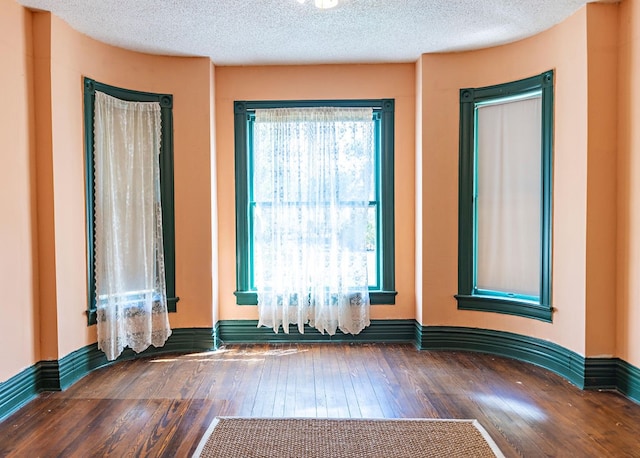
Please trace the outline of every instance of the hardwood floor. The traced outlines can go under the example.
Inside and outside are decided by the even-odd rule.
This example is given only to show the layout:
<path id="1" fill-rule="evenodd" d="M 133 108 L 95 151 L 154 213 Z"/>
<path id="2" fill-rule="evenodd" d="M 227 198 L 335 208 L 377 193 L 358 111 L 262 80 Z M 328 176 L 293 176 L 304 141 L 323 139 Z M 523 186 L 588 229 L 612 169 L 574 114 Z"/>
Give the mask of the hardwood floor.
<path id="1" fill-rule="evenodd" d="M 475 418 L 480 422 L 507 456 L 544 457 L 640 457 L 640 405 L 615 392 L 582 391 L 553 373 L 529 364 L 490 355 L 460 352 L 438 352 L 418 351 L 412 345 L 390 344 L 301 344 L 297 345 L 238 345 L 207 353 L 156 357 L 123 362 L 94 371 L 63 392 L 44 393 L 0 424 L 0 457 L 73 457 L 136 456 L 189 457 L 214 416 L 397 418 Z"/>

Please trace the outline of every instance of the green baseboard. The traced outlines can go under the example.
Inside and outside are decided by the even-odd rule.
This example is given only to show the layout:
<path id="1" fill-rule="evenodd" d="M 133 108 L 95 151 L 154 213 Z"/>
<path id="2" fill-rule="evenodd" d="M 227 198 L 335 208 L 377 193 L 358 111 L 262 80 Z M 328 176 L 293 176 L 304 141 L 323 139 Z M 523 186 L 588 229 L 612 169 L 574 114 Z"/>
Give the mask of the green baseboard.
<path id="1" fill-rule="evenodd" d="M 41 361 L 0 384 L 0 422 L 43 391 L 64 390 L 91 371 L 115 362 L 169 353 L 184 353 L 210 351 L 225 343 L 346 342 L 412 343 L 422 350 L 452 350 L 489 353 L 523 361 L 543 367 L 556 373 L 583 389 L 615 389 L 636 402 L 640 402 L 640 369 L 618 358 L 585 358 L 572 351 L 551 342 L 517 334 L 483 329 L 458 327 L 422 326 L 414 320 L 373 320 L 370 327 L 355 336 L 338 332 L 335 336 L 323 335 L 316 330 L 307 326 L 303 335 L 291 326 L 289 335 L 280 331 L 277 335 L 269 328 L 258 328 L 255 320 L 225 320 L 217 323 L 214 328 L 192 328 L 174 329 L 172 335 L 162 348 L 151 347 L 138 355 L 128 348 L 116 361 L 110 363 L 94 343 L 73 352 L 57 361 Z"/>
<path id="2" fill-rule="evenodd" d="M 587 358 L 585 365 L 585 389 L 615 389 L 636 402 L 640 402 L 640 369 L 618 358 Z"/>
<path id="3" fill-rule="evenodd" d="M 160 354 L 205 351 L 215 348 L 212 328 L 185 328 L 173 330 L 171 335 L 163 347 L 151 347 L 138 354 L 127 348 L 116 361 L 108 361 L 103 352 L 98 349 L 96 344 L 88 345 L 75 351 L 56 361 L 41 361 L 4 382 L 0 383 L 0 422 L 5 418 L 44 391 L 58 391 L 66 389 L 78 380 L 97 368 L 121 361 L 152 356 Z"/>
<path id="4" fill-rule="evenodd" d="M 39 363 L 22 371 L 5 382 L 0 383 L 0 421 L 10 414 L 17 410 L 36 396 L 40 391 L 40 382 L 39 378 L 40 370 Z"/>
<path id="5" fill-rule="evenodd" d="M 519 360 L 540 366 L 558 374 L 583 389 L 615 389 L 636 402 L 640 402 L 640 369 L 618 358 L 586 358 L 570 350 L 551 342 L 522 335 L 500 331 L 473 328 L 455 327 L 417 326 L 417 348 L 428 350 L 458 350 L 488 353 Z"/>
<path id="6" fill-rule="evenodd" d="M 639 403 L 640 403 L 640 368 L 633 366 L 625 361 L 623 360 L 617 359 L 616 376 L 616 389 L 629 398 Z"/>
<path id="7" fill-rule="evenodd" d="M 280 328 L 277 334 L 270 328 L 258 326 L 258 320 L 223 320 L 218 323 L 216 336 L 222 344 L 243 343 L 275 343 L 298 342 L 318 343 L 323 342 L 390 342 L 399 343 L 404 342 L 415 343 L 415 320 L 372 320 L 371 325 L 356 335 L 347 334 L 337 331 L 335 335 L 321 334 L 318 330 L 307 325 L 304 328 L 304 333 L 299 332 L 297 326 L 290 326 L 288 335 Z"/>
<path id="8" fill-rule="evenodd" d="M 551 342 L 517 334 L 476 328 L 428 326 L 419 330 L 418 348 L 426 350 L 457 350 L 488 353 L 520 360 L 540 366 L 559 374 L 579 387 L 584 389 L 585 369 L 585 361 L 583 357 L 572 351 Z"/>
<path id="9" fill-rule="evenodd" d="M 116 362 L 169 353 L 181 353 L 210 350 L 214 348 L 213 332 L 211 328 L 181 328 L 172 330 L 172 334 L 167 340 L 163 347 L 155 347 L 151 346 L 141 353 L 136 353 L 127 347 L 115 361 L 108 361 L 104 353 L 98 349 L 97 344 L 92 344 L 75 351 L 64 357 L 59 361 L 60 373 L 60 388 L 65 389 L 90 372 L 96 369 Z"/>

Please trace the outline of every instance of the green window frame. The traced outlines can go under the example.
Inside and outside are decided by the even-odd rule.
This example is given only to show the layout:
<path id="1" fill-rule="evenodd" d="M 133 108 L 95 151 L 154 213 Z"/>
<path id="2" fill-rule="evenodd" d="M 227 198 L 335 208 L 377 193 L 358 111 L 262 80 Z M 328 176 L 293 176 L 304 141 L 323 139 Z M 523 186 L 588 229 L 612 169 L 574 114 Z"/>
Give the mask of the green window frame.
<path id="1" fill-rule="evenodd" d="M 459 310 L 471 310 L 493 312 L 521 316 L 551 322 L 553 309 L 551 302 L 552 272 L 552 188 L 554 72 L 551 70 L 532 77 L 508 83 L 478 88 L 465 88 L 460 90 L 459 187 L 458 293 L 456 297 Z M 539 296 L 518 296 L 505 291 L 479 290 L 476 285 L 477 233 L 477 219 L 475 193 L 477 189 L 477 107 L 493 102 L 526 96 L 535 93 L 540 93 L 542 107 L 541 114 L 541 152 L 540 239 L 540 278 Z"/>
<path id="2" fill-rule="evenodd" d="M 395 103 L 394 99 L 358 99 L 354 100 L 310 100 L 288 101 L 234 101 L 236 221 L 236 299 L 237 305 L 257 305 L 257 291 L 252 282 L 252 253 L 251 183 L 252 169 L 251 158 L 253 117 L 256 109 L 295 107 L 372 107 L 374 114 L 374 119 L 377 124 L 379 136 L 377 143 L 376 160 L 376 171 L 377 199 L 374 204 L 378 207 L 377 222 L 377 285 L 369 287 L 371 304 L 395 304 L 395 292 L 394 229 L 394 121 Z"/>
<path id="3" fill-rule="evenodd" d="M 96 307 L 95 258 L 94 248 L 95 230 L 94 208 L 95 198 L 94 185 L 95 181 L 94 170 L 94 120 L 95 92 L 98 91 L 126 101 L 149 102 L 159 102 L 161 109 L 161 135 L 160 168 L 162 219 L 164 248 L 165 272 L 168 312 L 175 312 L 177 303 L 179 299 L 176 295 L 175 280 L 175 236 L 173 140 L 173 96 L 169 94 L 164 94 L 136 91 L 108 85 L 85 77 L 83 81 L 84 93 L 84 130 L 85 152 L 85 178 L 87 253 L 87 280 L 88 302 L 87 312 L 88 325 L 96 324 Z"/>

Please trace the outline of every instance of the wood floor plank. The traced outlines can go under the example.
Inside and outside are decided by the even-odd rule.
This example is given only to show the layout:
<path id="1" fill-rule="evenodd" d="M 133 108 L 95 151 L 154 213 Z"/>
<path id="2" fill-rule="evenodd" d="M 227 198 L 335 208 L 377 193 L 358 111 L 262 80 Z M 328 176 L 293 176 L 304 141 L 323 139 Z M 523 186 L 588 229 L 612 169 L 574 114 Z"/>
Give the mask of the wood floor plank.
<path id="1" fill-rule="evenodd" d="M 287 392 L 290 382 L 289 374 L 293 370 L 290 365 L 294 355 L 298 350 L 285 344 L 281 347 L 282 353 L 279 359 L 279 363 L 276 378 L 276 383 L 272 415 L 275 417 L 284 417 L 285 415 Z"/>
<path id="2" fill-rule="evenodd" d="M 615 392 L 607 391 L 583 391 L 543 368 L 505 358 L 465 352 L 438 352 L 418 351 L 412 345 L 342 344 L 283 344 L 279 345 L 230 345 L 218 351 L 186 355 L 173 355 L 122 362 L 94 371 L 63 392 L 44 393 L 0 423 L 0 456 L 14 458 L 37 456 L 46 457 L 175 457 L 190 456 L 210 423 L 217 416 L 234 416 L 388 418 L 407 417 L 434 418 L 476 418 L 507 456 L 606 457 L 640 457 L 640 405 Z"/>
<path id="3" fill-rule="evenodd" d="M 92 415 L 87 415 L 81 419 L 81 427 L 78 428 L 79 434 L 73 436 L 73 427 L 67 427 L 67 431 L 71 434 L 65 439 L 64 447 L 60 451 L 60 456 L 89 456 L 93 453 L 96 442 L 102 442 L 108 433 L 109 427 L 121 417 L 131 410 L 132 404 L 130 400 L 99 399 L 92 400 L 94 404 Z M 95 442 L 88 440 L 88 435 L 90 435 Z M 64 420 L 65 424 L 68 422 L 66 414 Z M 75 405 L 68 410 L 75 410 Z M 55 450 L 49 450 L 50 453 Z"/>
<path id="4" fill-rule="evenodd" d="M 399 380 L 399 382 L 409 401 L 420 412 L 415 417 L 424 418 L 438 418 L 438 412 L 430 401 L 422 382 L 422 368 L 416 356 L 418 352 L 408 352 L 403 348 L 398 348 L 391 357 L 387 352 L 383 353 L 383 357 L 390 359 L 389 363 L 391 367 L 395 367 L 395 373 Z"/>
<path id="5" fill-rule="evenodd" d="M 367 347 L 344 347 L 347 355 L 351 382 L 357 397 L 359 409 L 364 418 L 384 418 L 384 413 L 379 403 L 374 389 L 371 385 L 367 371 L 366 362 L 362 357 L 367 354 L 361 350 L 368 348 Z"/>
<path id="6" fill-rule="evenodd" d="M 313 354 L 317 349 L 310 347 L 303 347 L 300 352 L 296 354 L 298 363 L 294 369 L 296 373 L 295 400 L 294 417 L 317 417 L 316 392 L 316 388 L 313 367 Z"/>
<path id="7" fill-rule="evenodd" d="M 379 361 L 373 357 L 372 345 L 366 347 L 367 368 L 364 372 L 367 378 L 366 382 L 371 388 L 374 396 L 382 414 L 381 416 L 385 418 L 396 418 L 397 416 L 392 404 L 392 400 L 388 394 L 390 393 L 387 376 L 379 367 Z"/>
<path id="8" fill-rule="evenodd" d="M 327 397 L 327 375 L 326 370 L 330 362 L 322 357 L 321 351 L 323 346 L 319 346 L 318 351 L 310 352 L 313 378 L 316 412 L 315 416 L 319 418 L 327 418 L 329 415 L 329 409 Z"/>
<path id="9" fill-rule="evenodd" d="M 345 356 L 345 352 L 337 352 L 329 350 L 327 352 L 328 357 L 336 359 L 338 363 L 338 368 L 339 378 L 341 383 L 337 385 L 337 389 L 340 390 L 340 385 L 344 394 L 346 406 L 347 407 L 350 418 L 362 418 L 363 416 L 358 400 L 356 392 L 352 381 L 350 369 L 350 363 Z"/>
<path id="10" fill-rule="evenodd" d="M 301 364 L 303 356 L 303 352 L 308 351 L 303 348 L 297 347 L 295 352 L 290 356 L 289 367 L 290 369 L 288 373 L 284 397 L 284 405 L 282 409 L 282 417 L 296 417 L 296 399 L 298 395 L 297 389 L 301 381 L 303 376 L 301 368 Z"/>
<path id="11" fill-rule="evenodd" d="M 327 410 L 327 416 L 330 418 L 350 418 L 350 411 L 345 389 L 340 374 L 341 368 L 339 355 L 331 351 L 331 345 L 324 345 L 319 348 L 317 353 L 320 357 L 318 358 L 319 368 L 316 372 L 317 376 L 322 377 L 324 381 L 325 395 Z"/>
<path id="12" fill-rule="evenodd" d="M 244 364 L 244 376 L 238 382 L 239 384 L 237 394 L 238 402 L 233 404 L 237 405 L 236 415 L 243 416 L 251 416 L 254 408 L 261 378 L 264 367 L 264 346 L 256 346 L 253 353 L 248 353 L 245 347 L 241 347 L 241 351 L 237 356 L 237 364 Z"/>
<path id="13" fill-rule="evenodd" d="M 265 358 L 259 386 L 256 393 L 256 398 L 252 412 L 252 416 L 261 417 L 269 417 L 273 416 L 275 407 L 275 400 L 278 389 L 278 375 L 282 357 L 280 350 L 270 350 L 265 352 L 264 358 Z"/>

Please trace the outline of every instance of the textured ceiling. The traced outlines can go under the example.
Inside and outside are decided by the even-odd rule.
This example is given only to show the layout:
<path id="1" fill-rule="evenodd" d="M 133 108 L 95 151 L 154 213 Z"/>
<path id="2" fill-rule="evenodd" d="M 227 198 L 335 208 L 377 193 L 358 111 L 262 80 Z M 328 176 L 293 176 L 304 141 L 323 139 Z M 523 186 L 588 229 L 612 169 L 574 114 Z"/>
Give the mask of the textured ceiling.
<path id="1" fill-rule="evenodd" d="M 216 65 L 411 62 L 424 53 L 473 49 L 505 43 L 536 34 L 564 20 L 590 0 L 341 0 L 336 8 L 324 10 L 315 8 L 312 0 L 17 0 L 23 5 L 52 12 L 77 30 L 103 42 L 129 49 L 152 53 L 172 55 L 209 56 Z"/>

